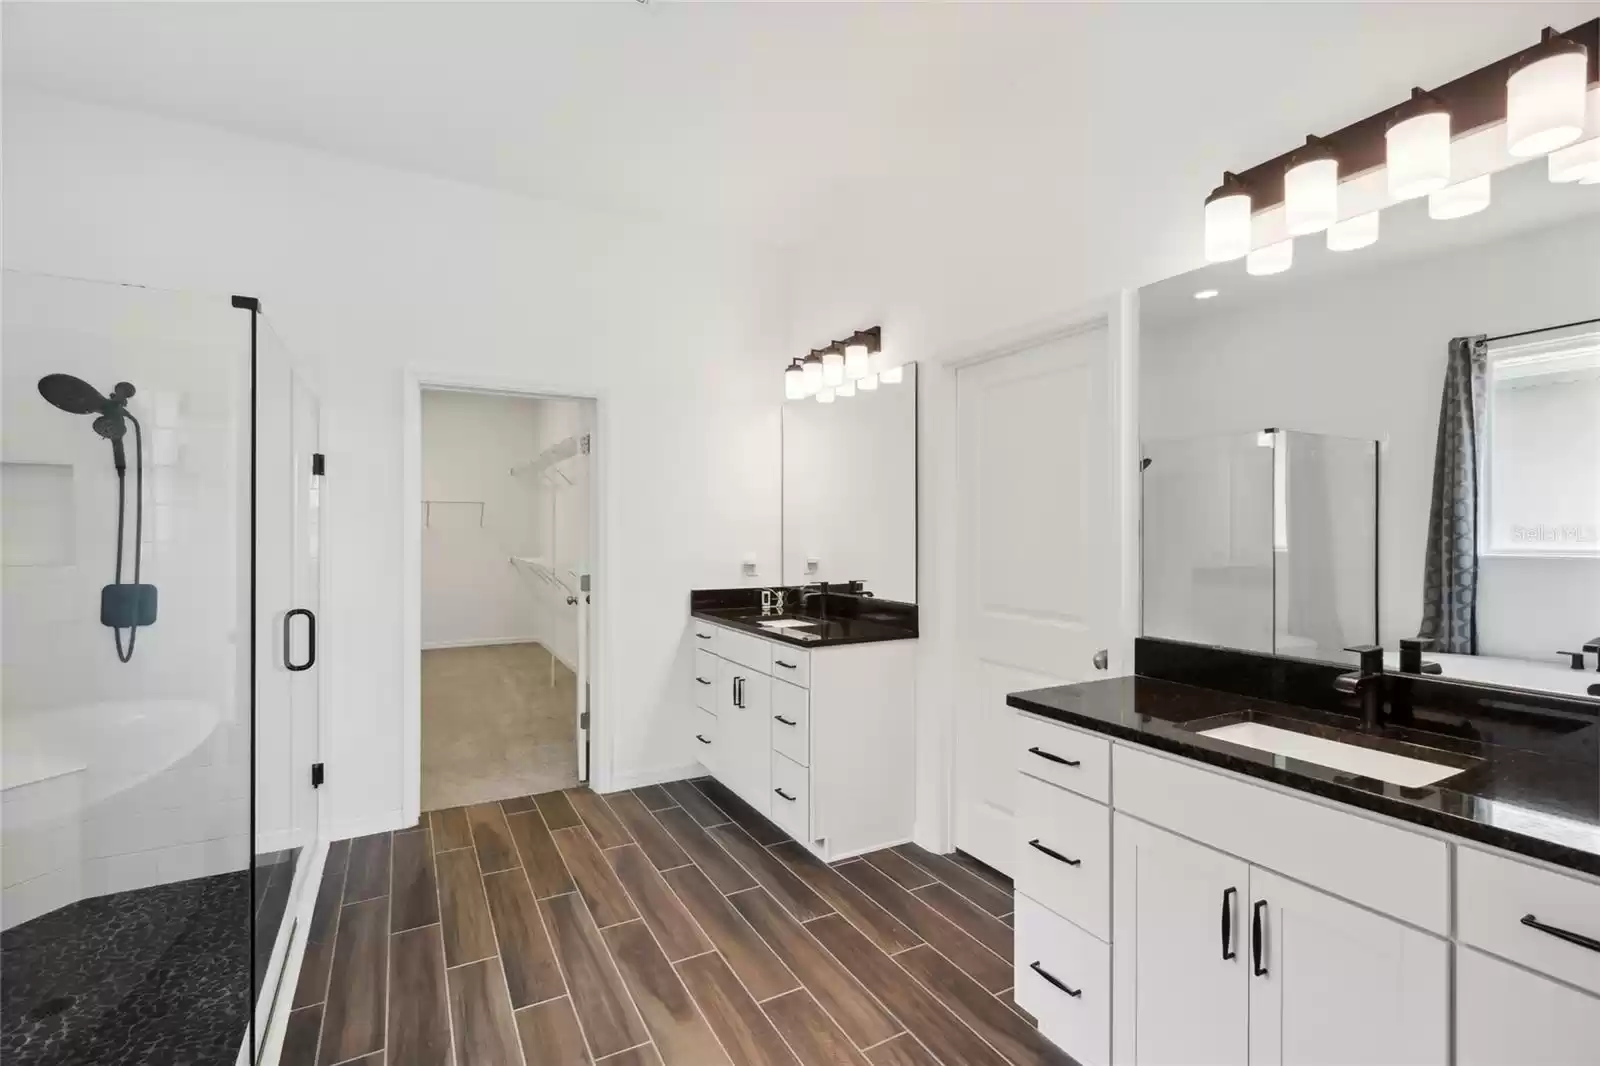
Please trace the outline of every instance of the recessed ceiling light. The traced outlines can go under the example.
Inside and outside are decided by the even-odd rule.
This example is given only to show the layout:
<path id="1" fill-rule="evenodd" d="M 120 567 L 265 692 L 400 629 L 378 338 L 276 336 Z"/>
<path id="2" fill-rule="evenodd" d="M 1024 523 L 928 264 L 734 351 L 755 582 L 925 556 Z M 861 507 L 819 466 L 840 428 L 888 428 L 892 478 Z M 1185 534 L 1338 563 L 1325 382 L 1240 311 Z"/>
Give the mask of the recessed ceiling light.
<path id="1" fill-rule="evenodd" d="M 1215 289 L 1204 289 L 1194 293 L 1194 299 L 1199 300 L 1205 300 L 1213 298 L 1219 295 L 1219 291 Z"/>

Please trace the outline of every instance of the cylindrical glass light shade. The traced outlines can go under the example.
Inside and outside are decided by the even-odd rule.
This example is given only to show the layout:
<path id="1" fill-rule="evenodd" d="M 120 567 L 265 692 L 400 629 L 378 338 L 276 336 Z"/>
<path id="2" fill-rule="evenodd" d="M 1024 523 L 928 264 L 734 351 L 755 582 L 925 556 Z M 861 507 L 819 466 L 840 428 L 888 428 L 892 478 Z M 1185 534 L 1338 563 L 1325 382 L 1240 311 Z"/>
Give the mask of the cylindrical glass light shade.
<path id="1" fill-rule="evenodd" d="M 1573 182 L 1593 183 L 1600 179 L 1600 135 L 1553 152 L 1548 158 L 1549 180 L 1560 183 Z"/>
<path id="2" fill-rule="evenodd" d="M 1507 84 L 1507 149 L 1513 156 L 1524 157 L 1541 155 L 1576 141 L 1582 135 L 1585 118 L 1587 78 L 1587 58 L 1584 46 L 1547 32 L 1537 54 L 1509 76 Z"/>
<path id="3" fill-rule="evenodd" d="M 846 346 L 844 352 L 844 369 L 845 377 L 850 380 L 856 380 L 865 376 L 870 372 L 869 365 L 869 353 L 866 343 L 851 343 Z"/>
<path id="4" fill-rule="evenodd" d="M 838 398 L 848 398 L 853 397 L 856 393 L 856 382 L 847 380 L 835 388 L 835 393 Z"/>
<path id="5" fill-rule="evenodd" d="M 1484 175 L 1448 186 L 1429 195 L 1428 210 L 1431 219 L 1445 220 L 1463 217 L 1479 212 L 1488 207 L 1491 201 L 1491 175 Z"/>
<path id="6" fill-rule="evenodd" d="M 1332 251 L 1344 251 L 1355 250 L 1369 246 L 1377 241 L 1379 234 L 1379 212 L 1373 211 L 1336 222 L 1328 228 L 1326 240 L 1328 249 Z"/>
<path id="7" fill-rule="evenodd" d="M 1293 239 L 1288 239 L 1253 250 L 1248 254 L 1246 262 L 1247 273 L 1256 276 L 1264 276 L 1280 273 L 1287 270 L 1292 266 L 1293 256 Z"/>
<path id="8" fill-rule="evenodd" d="M 795 362 L 784 371 L 785 395 L 787 400 L 801 399 L 808 395 L 805 385 L 805 377 L 804 372 L 799 364 Z"/>
<path id="9" fill-rule="evenodd" d="M 829 349 L 822 355 L 822 363 L 823 383 L 828 386 L 837 386 L 845 380 L 844 357 L 842 352 L 837 349 Z"/>
<path id="10" fill-rule="evenodd" d="M 819 403 L 833 403 L 835 399 L 835 390 L 830 387 L 823 387 L 816 392 L 815 397 Z"/>
<path id="11" fill-rule="evenodd" d="M 879 380 L 885 384 L 898 384 L 902 382 L 903 378 L 903 368 L 899 365 L 882 370 L 879 376 Z"/>
<path id="12" fill-rule="evenodd" d="M 806 396 L 817 392 L 823 386 L 823 367 L 821 359 L 818 353 L 813 350 L 801 363 Z"/>
<path id="13" fill-rule="evenodd" d="M 863 391 L 870 391 L 878 389 L 879 379 L 877 374 L 869 374 L 856 382 L 857 387 Z"/>
<path id="14" fill-rule="evenodd" d="M 1291 235 L 1303 235 L 1323 231 L 1336 220 L 1337 210 L 1338 161 L 1332 158 L 1314 158 L 1295 165 L 1285 172 L 1284 183 L 1286 228 Z"/>
<path id="15" fill-rule="evenodd" d="M 1397 200 L 1406 200 L 1422 196 L 1441 188 L 1449 183 L 1451 165 L 1451 118 L 1448 112 L 1435 109 L 1395 123 L 1386 133 L 1387 184 L 1390 195 Z"/>
<path id="16" fill-rule="evenodd" d="M 1251 196 L 1228 174 L 1223 184 L 1208 197 L 1205 207 L 1205 255 L 1208 262 L 1219 262 L 1237 259 L 1248 253 L 1251 237 Z"/>

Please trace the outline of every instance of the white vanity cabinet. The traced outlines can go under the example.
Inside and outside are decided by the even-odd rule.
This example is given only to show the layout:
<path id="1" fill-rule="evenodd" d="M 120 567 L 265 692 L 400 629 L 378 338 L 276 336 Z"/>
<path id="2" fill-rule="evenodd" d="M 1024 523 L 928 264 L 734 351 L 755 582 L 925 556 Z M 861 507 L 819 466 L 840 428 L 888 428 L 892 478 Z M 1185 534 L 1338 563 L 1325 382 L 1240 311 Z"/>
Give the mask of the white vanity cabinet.
<path id="1" fill-rule="evenodd" d="M 806 648 L 695 618 L 691 625 L 694 659 L 689 727 L 692 749 L 708 772 L 826 862 L 911 840 L 915 811 L 915 642 L 902 640 Z"/>

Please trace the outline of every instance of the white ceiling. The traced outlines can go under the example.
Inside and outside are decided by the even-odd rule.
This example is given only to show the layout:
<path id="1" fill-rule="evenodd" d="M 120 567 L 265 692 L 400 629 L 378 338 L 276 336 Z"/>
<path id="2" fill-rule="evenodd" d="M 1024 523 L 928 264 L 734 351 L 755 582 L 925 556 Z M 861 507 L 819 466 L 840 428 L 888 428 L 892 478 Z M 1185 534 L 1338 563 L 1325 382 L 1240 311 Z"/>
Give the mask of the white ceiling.
<path id="1" fill-rule="evenodd" d="M 716 228 L 765 241 L 795 244 L 961 215 L 963 224 L 1046 224 L 1062 233 L 1105 231 L 1099 201 L 1137 194 L 1163 224 L 1189 216 L 1224 167 L 1239 169 L 1400 99 L 1410 85 L 1440 82 L 1531 42 L 1546 22 L 1565 28 L 1600 13 L 1598 3 L 1207 4 L 647 4 L 623 3 L 4 3 L 4 82 L 204 123 L 511 192 Z M 1162 239 L 1197 241 L 1189 227 Z"/>

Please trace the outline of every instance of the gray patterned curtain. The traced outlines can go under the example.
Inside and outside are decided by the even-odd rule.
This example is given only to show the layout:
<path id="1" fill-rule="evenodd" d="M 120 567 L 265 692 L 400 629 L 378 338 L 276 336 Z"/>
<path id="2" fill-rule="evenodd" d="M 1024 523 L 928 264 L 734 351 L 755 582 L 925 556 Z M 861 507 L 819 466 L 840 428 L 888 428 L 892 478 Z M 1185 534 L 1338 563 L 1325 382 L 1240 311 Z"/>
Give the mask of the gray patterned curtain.
<path id="1" fill-rule="evenodd" d="M 1431 640 L 1433 650 L 1448 653 L 1477 654 L 1478 559 L 1477 542 L 1480 476 L 1487 354 L 1484 336 L 1451 339 L 1440 412 L 1424 573 L 1424 607 L 1420 637 Z"/>

